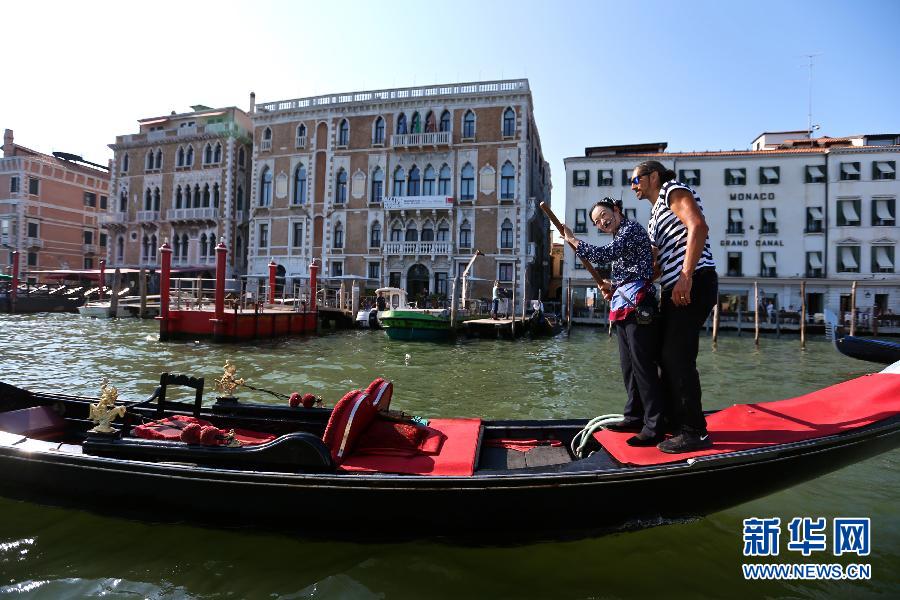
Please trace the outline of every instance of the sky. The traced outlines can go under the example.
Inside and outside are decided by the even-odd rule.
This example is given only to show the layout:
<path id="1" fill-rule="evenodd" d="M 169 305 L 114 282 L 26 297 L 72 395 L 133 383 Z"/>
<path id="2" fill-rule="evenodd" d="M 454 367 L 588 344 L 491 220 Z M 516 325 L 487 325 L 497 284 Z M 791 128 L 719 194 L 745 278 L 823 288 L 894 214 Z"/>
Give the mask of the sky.
<path id="1" fill-rule="evenodd" d="M 496 79 L 529 78 L 544 154 L 552 169 L 553 208 L 561 213 L 565 202 L 565 157 L 582 155 L 586 146 L 668 141 L 670 151 L 744 149 L 763 131 L 806 129 L 810 94 L 808 55 L 812 55 L 812 114 L 821 135 L 900 132 L 900 1 L 765 0 L 745 1 L 539 1 L 455 0 L 448 2 L 358 0 L 219 2 L 155 0 L 151 2 L 52 1 L 3 3 L 4 58 L 0 63 L 0 128 L 14 129 L 17 143 L 42 152 L 67 151 L 105 165 L 116 136 L 138 132 L 138 119 L 189 111 L 191 105 L 248 107 L 251 90 L 261 102 L 353 91 Z"/>

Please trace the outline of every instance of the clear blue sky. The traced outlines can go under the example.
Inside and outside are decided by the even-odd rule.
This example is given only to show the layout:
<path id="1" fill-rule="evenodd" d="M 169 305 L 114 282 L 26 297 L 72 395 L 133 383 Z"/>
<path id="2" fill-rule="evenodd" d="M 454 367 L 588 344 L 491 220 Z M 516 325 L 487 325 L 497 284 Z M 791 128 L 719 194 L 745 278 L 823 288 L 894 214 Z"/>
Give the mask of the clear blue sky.
<path id="1" fill-rule="evenodd" d="M 805 129 L 807 122 L 807 54 L 816 54 L 813 75 L 813 119 L 827 136 L 900 131 L 900 1 L 837 1 L 669 2 L 656 1 L 606 2 L 454 0 L 450 2 L 168 2 L 53 2 L 4 4 L 4 55 L 0 101 L 0 127 L 15 129 L 17 142 L 41 151 L 65 150 L 105 164 L 116 135 L 136 132 L 136 119 L 189 110 L 190 104 L 248 107 L 250 90 L 266 101 L 337 92 L 451 82 L 526 77 L 530 80 L 545 155 L 553 170 L 554 208 L 561 211 L 565 197 L 563 158 L 581 154 L 586 146 L 667 141 L 670 150 L 745 149 L 760 131 Z"/>

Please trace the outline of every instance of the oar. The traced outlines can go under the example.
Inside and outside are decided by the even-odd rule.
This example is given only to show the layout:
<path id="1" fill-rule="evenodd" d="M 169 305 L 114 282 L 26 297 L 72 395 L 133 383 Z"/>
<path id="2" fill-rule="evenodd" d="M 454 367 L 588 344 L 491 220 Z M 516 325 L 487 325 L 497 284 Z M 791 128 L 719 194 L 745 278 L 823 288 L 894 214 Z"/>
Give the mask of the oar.
<path id="1" fill-rule="evenodd" d="M 565 238 L 564 226 L 558 219 L 548 204 L 542 201 L 539 206 L 548 217 L 557 229 L 562 237 Z M 605 282 L 593 265 L 586 259 L 580 256 L 579 257 L 592 277 L 597 283 L 599 287 L 605 289 L 609 287 L 608 282 Z M 575 251 L 575 246 L 570 245 Z"/>

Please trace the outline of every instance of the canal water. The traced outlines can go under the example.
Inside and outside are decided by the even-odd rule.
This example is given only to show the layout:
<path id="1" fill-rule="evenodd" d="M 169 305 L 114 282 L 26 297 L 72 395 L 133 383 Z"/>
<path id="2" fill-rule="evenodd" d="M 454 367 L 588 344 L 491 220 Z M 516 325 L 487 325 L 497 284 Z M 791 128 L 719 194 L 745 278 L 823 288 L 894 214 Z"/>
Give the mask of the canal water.
<path id="1" fill-rule="evenodd" d="M 509 598 L 751 598 L 900 598 L 900 452 L 893 451 L 796 487 L 704 518 L 584 540 L 509 546 L 500 538 L 478 546 L 458 546 L 435 541 L 386 544 L 310 541 L 269 532 L 209 529 L 185 525 L 144 523 L 103 516 L 103 491 L 98 489 L 96 513 L 0 499 L 0 594 L 33 598 Z M 76 315 L 0 315 L 0 379 L 23 387 L 97 396 L 103 375 L 128 399 L 147 398 L 163 370 L 219 378 L 225 360 L 229 358 L 252 386 L 280 392 L 314 392 L 331 405 L 347 391 L 382 375 L 396 382 L 392 407 L 427 417 L 476 415 L 486 418 L 585 418 L 621 410 L 624 395 L 615 340 L 602 329 L 575 328 L 569 336 L 538 340 L 465 340 L 445 345 L 389 341 L 382 332 L 352 331 L 248 345 L 214 345 L 200 341 L 159 343 L 154 321 L 83 319 Z M 824 340 L 814 338 L 802 352 L 796 337 L 764 338 L 756 351 L 751 337 L 723 336 L 715 352 L 703 337 L 699 359 L 706 408 L 719 408 L 742 402 L 787 398 L 876 370 L 878 366 L 839 356 Z M 787 521 L 799 517 L 871 517 L 872 555 L 848 561 L 823 552 L 807 557 L 786 550 Z M 740 567 L 745 561 L 825 564 L 854 562 L 872 565 L 870 581 L 745 581 Z M 743 518 L 779 517 L 782 523 L 781 556 L 771 560 L 743 558 Z M 284 520 L 314 519 L 323 507 L 298 505 Z M 247 400 L 281 402 L 267 393 L 240 394 Z M 397 515 L 397 526 L 414 529 L 417 524 Z M 546 510 L 566 510 L 565 506 L 546 506 Z"/>

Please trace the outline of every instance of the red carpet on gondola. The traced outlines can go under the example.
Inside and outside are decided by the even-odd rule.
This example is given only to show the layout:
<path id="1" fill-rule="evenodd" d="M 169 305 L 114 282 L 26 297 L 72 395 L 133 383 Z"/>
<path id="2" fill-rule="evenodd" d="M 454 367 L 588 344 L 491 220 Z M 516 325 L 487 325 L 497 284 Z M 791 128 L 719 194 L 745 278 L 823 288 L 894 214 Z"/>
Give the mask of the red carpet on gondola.
<path id="1" fill-rule="evenodd" d="M 707 424 L 713 447 L 703 451 L 680 454 L 666 454 L 654 447 L 640 448 L 628 446 L 626 440 L 634 434 L 601 430 L 593 435 L 613 457 L 625 464 L 641 466 L 678 462 L 690 458 L 782 444 L 831 435 L 865 426 L 900 413 L 900 375 L 876 373 L 838 384 L 800 397 L 773 402 L 735 405 L 707 417 Z"/>

